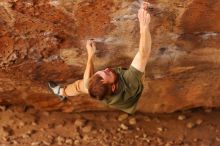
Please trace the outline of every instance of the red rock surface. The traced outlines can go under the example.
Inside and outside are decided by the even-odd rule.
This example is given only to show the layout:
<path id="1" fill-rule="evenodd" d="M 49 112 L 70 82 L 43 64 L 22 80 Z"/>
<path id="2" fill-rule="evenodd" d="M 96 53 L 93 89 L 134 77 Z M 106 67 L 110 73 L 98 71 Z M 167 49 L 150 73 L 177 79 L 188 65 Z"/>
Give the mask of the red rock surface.
<path id="1" fill-rule="evenodd" d="M 88 110 L 104 110 L 109 109 L 98 102 L 91 99 L 87 96 L 72 97 L 68 102 L 61 102 L 47 91 L 47 81 L 52 80 L 62 84 L 67 84 L 81 78 L 85 69 L 86 57 L 85 40 L 89 38 L 95 38 L 98 42 L 97 56 L 95 64 L 97 70 L 109 66 L 121 66 L 128 67 L 138 49 L 139 33 L 138 23 L 136 15 L 140 1 L 128 0 L 124 1 L 98 0 L 71 0 L 67 1 L 59 0 L 1 0 L 0 5 L 0 99 L 1 104 L 21 104 L 30 105 L 42 110 L 53 110 L 60 109 L 66 112 Z M 145 112 L 171 112 L 179 110 L 197 107 L 219 107 L 220 103 L 219 96 L 220 83 L 219 72 L 220 39 L 219 30 L 220 29 L 219 8 L 220 4 L 218 0 L 205 0 L 201 1 L 197 0 L 177 1 L 160 0 L 152 1 L 153 7 L 151 10 L 152 15 L 151 28 L 153 43 L 152 51 L 150 60 L 146 69 L 145 89 L 139 105 L 139 110 Z"/>

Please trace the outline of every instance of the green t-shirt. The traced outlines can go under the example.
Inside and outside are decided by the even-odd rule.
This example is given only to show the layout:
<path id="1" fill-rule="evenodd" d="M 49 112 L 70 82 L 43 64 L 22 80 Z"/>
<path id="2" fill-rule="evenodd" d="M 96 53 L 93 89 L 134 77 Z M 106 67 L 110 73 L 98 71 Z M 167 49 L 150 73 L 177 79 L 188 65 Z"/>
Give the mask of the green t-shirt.
<path id="1" fill-rule="evenodd" d="M 107 97 L 103 100 L 102 101 L 107 104 L 114 108 L 121 110 L 127 113 L 133 114 L 135 112 L 137 103 L 140 97 L 143 90 L 143 85 L 141 79 L 144 73 L 141 72 L 134 68 L 135 67 L 130 66 L 129 69 L 125 69 L 120 67 L 114 69 L 118 76 L 118 88 L 116 92 L 112 95 Z"/>

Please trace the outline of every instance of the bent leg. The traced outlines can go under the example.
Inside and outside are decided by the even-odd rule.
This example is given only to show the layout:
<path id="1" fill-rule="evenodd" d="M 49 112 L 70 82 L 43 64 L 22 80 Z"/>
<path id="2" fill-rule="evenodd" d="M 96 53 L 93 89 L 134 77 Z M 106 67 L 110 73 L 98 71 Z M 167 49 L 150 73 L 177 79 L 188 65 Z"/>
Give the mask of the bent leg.
<path id="1" fill-rule="evenodd" d="M 73 83 L 68 85 L 63 88 L 63 95 L 66 96 L 77 96 L 77 95 L 86 93 L 86 90 L 84 88 L 83 80 L 78 80 Z"/>

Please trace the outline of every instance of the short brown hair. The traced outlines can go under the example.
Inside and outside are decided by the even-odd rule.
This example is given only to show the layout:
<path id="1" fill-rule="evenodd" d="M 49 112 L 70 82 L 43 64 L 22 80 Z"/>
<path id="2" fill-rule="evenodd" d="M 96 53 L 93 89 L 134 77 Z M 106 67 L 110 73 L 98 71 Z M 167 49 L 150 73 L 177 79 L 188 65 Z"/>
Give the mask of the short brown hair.
<path id="1" fill-rule="evenodd" d="M 91 97 L 95 99 L 102 100 L 103 100 L 105 96 L 111 93 L 111 85 L 107 84 L 103 84 L 102 82 L 103 78 L 100 75 L 96 74 L 97 75 L 93 75 L 89 81 L 89 86 L 88 90 Z"/>

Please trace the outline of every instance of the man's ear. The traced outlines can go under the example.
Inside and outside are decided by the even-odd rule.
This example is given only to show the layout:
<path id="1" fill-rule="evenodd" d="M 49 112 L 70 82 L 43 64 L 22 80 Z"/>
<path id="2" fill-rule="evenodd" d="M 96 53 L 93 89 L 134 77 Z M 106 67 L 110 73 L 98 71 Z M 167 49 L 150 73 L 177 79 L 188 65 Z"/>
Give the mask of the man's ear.
<path id="1" fill-rule="evenodd" d="M 115 92 L 116 88 L 116 85 L 114 84 L 113 83 L 111 88 L 112 92 Z"/>
<path id="2" fill-rule="evenodd" d="M 105 82 L 102 78 L 101 82 L 104 84 L 105 84 Z"/>

